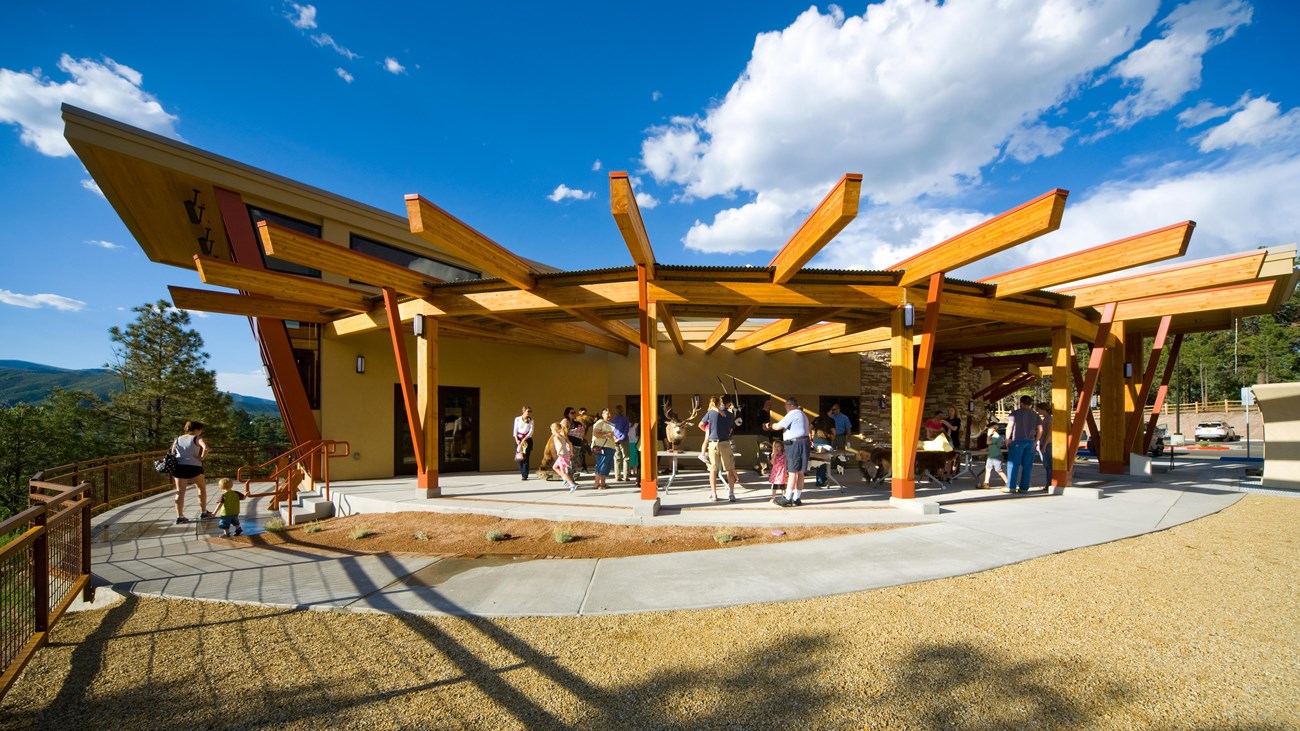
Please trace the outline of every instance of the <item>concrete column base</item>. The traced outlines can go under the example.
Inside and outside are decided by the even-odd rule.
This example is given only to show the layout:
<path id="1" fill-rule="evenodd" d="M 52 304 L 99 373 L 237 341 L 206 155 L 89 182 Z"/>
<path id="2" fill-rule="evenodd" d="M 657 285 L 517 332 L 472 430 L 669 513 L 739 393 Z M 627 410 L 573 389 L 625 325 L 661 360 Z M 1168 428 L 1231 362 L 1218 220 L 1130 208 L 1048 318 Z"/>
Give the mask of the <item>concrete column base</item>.
<path id="1" fill-rule="evenodd" d="M 1075 487 L 1064 487 L 1062 493 L 1065 497 L 1073 497 L 1089 499 L 1100 499 L 1103 495 L 1103 490 L 1099 488 Z"/>
<path id="2" fill-rule="evenodd" d="M 640 500 L 633 508 L 633 512 L 634 516 L 642 518 L 653 517 L 659 513 L 660 505 L 660 500 L 657 498 L 647 500 Z"/>
<path id="3" fill-rule="evenodd" d="M 905 498 L 891 497 L 889 502 L 892 507 L 924 515 L 938 515 L 940 512 L 940 506 L 937 502 Z"/>
<path id="4" fill-rule="evenodd" d="M 1130 456 L 1129 470 L 1129 481 L 1138 482 L 1152 482 L 1152 459 L 1145 455 L 1133 454 L 1128 455 Z"/>

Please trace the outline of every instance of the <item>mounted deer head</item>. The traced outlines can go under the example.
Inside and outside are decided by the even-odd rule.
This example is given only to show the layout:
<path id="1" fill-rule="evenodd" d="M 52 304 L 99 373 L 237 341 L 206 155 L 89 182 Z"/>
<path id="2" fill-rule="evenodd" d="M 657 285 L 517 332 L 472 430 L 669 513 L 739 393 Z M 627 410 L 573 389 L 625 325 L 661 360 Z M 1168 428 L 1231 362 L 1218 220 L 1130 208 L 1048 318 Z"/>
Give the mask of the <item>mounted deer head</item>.
<path id="1" fill-rule="evenodd" d="M 700 396 L 695 394 L 692 398 L 692 408 L 689 414 L 684 418 L 679 418 L 672 406 L 671 402 L 666 402 L 663 407 L 665 419 L 665 441 L 667 451 L 683 451 L 682 446 L 690 426 L 701 412 Z"/>

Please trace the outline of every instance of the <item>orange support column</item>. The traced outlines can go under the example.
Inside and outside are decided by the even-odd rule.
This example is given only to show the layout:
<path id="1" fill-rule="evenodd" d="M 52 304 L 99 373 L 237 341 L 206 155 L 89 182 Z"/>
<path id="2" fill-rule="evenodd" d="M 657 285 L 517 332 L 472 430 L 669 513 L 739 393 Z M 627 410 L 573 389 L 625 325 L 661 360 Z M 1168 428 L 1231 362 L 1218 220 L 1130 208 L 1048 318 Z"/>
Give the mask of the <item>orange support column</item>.
<path id="1" fill-rule="evenodd" d="M 387 318 L 404 404 L 413 445 L 418 475 L 426 474 L 425 443 L 423 424 L 416 399 L 415 385 L 406 351 L 404 330 L 402 326 L 396 295 L 393 289 L 384 286 L 382 290 L 387 313 Z"/>
<path id="2" fill-rule="evenodd" d="M 915 498 L 914 472 L 915 466 L 915 453 L 918 434 L 908 432 L 909 414 L 912 404 L 914 370 L 913 363 L 913 339 L 911 329 L 904 327 L 904 311 L 899 307 L 891 315 L 891 497 L 909 499 Z"/>
<path id="3" fill-rule="evenodd" d="M 438 409 L 439 373 L 439 322 L 432 314 L 432 308 L 426 303 L 423 307 L 424 322 L 423 335 L 416 337 L 417 353 L 416 394 L 418 398 L 418 409 L 424 437 L 424 450 L 425 469 L 418 474 L 418 486 L 425 490 L 425 498 L 441 497 L 439 484 L 440 416 Z"/>
<path id="4" fill-rule="evenodd" d="M 641 438 L 640 491 L 641 504 L 633 512 L 639 515 L 656 515 L 659 509 L 658 488 L 658 455 L 657 425 L 658 405 L 657 374 L 657 347 L 658 331 L 657 304 L 648 300 L 648 274 L 645 265 L 637 265 L 638 285 L 640 385 L 641 406 L 640 427 Z"/>

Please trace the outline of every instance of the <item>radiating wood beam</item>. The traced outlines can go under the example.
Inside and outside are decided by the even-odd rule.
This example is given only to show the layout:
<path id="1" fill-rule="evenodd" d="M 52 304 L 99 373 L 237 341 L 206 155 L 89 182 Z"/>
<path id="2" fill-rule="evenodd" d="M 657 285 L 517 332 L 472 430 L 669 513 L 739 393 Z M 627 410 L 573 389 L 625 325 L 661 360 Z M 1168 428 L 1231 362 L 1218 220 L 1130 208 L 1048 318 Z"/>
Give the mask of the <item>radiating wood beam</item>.
<path id="1" fill-rule="evenodd" d="M 619 320 L 607 320 L 586 309 L 576 308 L 564 308 L 565 312 L 614 336 L 622 339 L 631 345 L 637 345 L 639 341 L 639 334 L 636 329 L 632 328 Z"/>
<path id="2" fill-rule="evenodd" d="M 978 390 L 971 395 L 971 399 L 977 400 L 990 401 L 995 400 L 989 395 L 1011 382 L 1030 374 L 1021 369 L 1017 369 L 1006 374 L 994 380 L 988 385 Z"/>
<path id="3" fill-rule="evenodd" d="M 1166 400 L 1169 383 L 1176 366 L 1176 363 L 1184 336 L 1181 332 L 1174 336 L 1173 341 L 1170 346 L 1169 353 L 1166 359 L 1166 364 L 1143 438 L 1142 453 L 1146 455 L 1149 451 L 1158 420 Z"/>
<path id="4" fill-rule="evenodd" d="M 1051 353 L 1043 352 L 1033 352 L 996 356 L 979 356 L 972 359 L 972 367 L 989 368 L 1010 365 L 1022 365 L 1032 364 L 1040 366 L 1045 366 L 1053 364 L 1053 357 Z"/>
<path id="5" fill-rule="evenodd" d="M 1116 314 L 1116 320 L 1121 321 L 1193 313 L 1202 313 L 1215 310 L 1227 310 L 1265 305 L 1269 302 L 1275 285 L 1273 280 L 1248 283 L 1120 302 Z"/>
<path id="6" fill-rule="evenodd" d="M 664 327 L 666 333 L 675 350 L 680 355 L 685 353 L 685 342 L 676 319 L 673 315 L 671 306 L 665 303 L 657 303 L 658 307 L 657 316 L 659 321 Z"/>
<path id="7" fill-rule="evenodd" d="M 766 352 L 776 352 L 829 341 L 838 338 L 857 334 L 879 328 L 888 328 L 889 322 L 888 316 L 862 320 L 847 323 L 841 322 L 828 322 L 803 328 L 772 340 L 759 347 Z"/>
<path id="8" fill-rule="evenodd" d="M 1076 458 L 1084 424 L 1091 412 L 1091 397 L 1097 385 L 1116 308 L 1115 303 L 1108 303 L 1104 308 L 1099 326 L 1097 339 L 1092 346 L 1086 374 L 1079 391 L 1066 450 L 1070 470 Z"/>
<path id="9" fill-rule="evenodd" d="M 621 355 L 627 355 L 629 344 L 622 339 L 603 333 L 598 333 L 573 324 L 537 321 L 518 315 L 497 315 L 498 319 L 516 326 L 591 346 Z"/>
<path id="10" fill-rule="evenodd" d="M 718 324 L 706 340 L 703 351 L 707 354 L 711 353 L 723 343 L 758 309 L 757 304 L 734 309 L 731 314 L 721 318 Z"/>
<path id="11" fill-rule="evenodd" d="M 795 352 L 801 353 L 818 352 L 829 352 L 833 354 L 851 351 L 856 352 L 862 352 L 889 347 L 889 342 L 891 335 L 889 327 L 877 327 L 862 332 L 843 336 L 832 339 L 794 348 Z"/>
<path id="12" fill-rule="evenodd" d="M 577 353 L 585 350 L 586 344 L 569 339 L 555 337 L 554 334 L 541 332 L 516 326 L 508 332 L 443 318 L 437 318 L 440 322 L 440 334 L 445 337 L 459 337 L 500 344 L 539 347 Z M 418 307 L 421 303 L 417 300 L 399 305 L 399 310 L 404 314 L 409 310 Z"/>
<path id="13" fill-rule="evenodd" d="M 996 297 L 1000 298 L 1102 275 L 1132 267 L 1182 256 L 1186 252 L 1195 224 L 1192 220 L 1180 223 L 990 276 L 979 281 L 986 283 L 996 283 Z"/>
<path id="14" fill-rule="evenodd" d="M 419 195 L 407 195 L 405 199 L 407 208 L 410 231 L 457 257 L 481 267 L 484 272 L 498 277 L 521 289 L 532 289 L 536 284 L 536 279 L 528 263 L 499 244 Z"/>
<path id="15" fill-rule="evenodd" d="M 1120 278 L 1057 290 L 1061 294 L 1075 297 L 1075 307 L 1093 306 L 1107 302 L 1131 300 L 1240 283 L 1256 279 L 1266 258 L 1266 251 L 1260 250 L 1235 255 L 1191 262 L 1181 266 L 1157 270 Z"/>
<path id="16" fill-rule="evenodd" d="M 796 318 L 782 318 L 765 325 L 737 340 L 734 347 L 735 352 L 739 353 L 759 346 L 781 336 L 814 324 L 841 313 L 843 309 L 831 308 L 825 308 L 811 311 Z"/>
<path id="17" fill-rule="evenodd" d="M 1125 450 L 1131 452 L 1138 439 L 1138 431 L 1142 426 L 1145 406 L 1150 394 L 1158 364 L 1172 320 L 1171 316 L 1162 317 L 1149 354 L 1146 357 L 1146 365 L 1135 401 L 1135 407 L 1129 418 L 1125 433 Z M 1134 338 L 1137 342 L 1141 343 L 1141 338 Z"/>
<path id="18" fill-rule="evenodd" d="M 845 174 L 815 209 L 768 265 L 773 268 L 773 283 L 787 283 L 814 256 L 857 216 L 858 211 L 862 176 L 858 174 Z"/>
<path id="19" fill-rule="evenodd" d="M 610 188 L 611 212 L 635 264 L 644 268 L 649 281 L 655 280 L 655 258 L 627 171 L 614 171 L 609 174 Z"/>
<path id="20" fill-rule="evenodd" d="M 254 317 L 262 317 L 300 322 L 323 323 L 329 322 L 334 318 L 323 314 L 320 306 L 258 295 L 245 295 L 173 286 L 168 286 L 173 305 L 180 309 Z"/>
<path id="21" fill-rule="evenodd" d="M 1021 388 L 1040 379 L 1036 376 L 1029 373 L 1021 373 L 1018 377 L 1002 385 L 997 389 L 990 392 L 984 397 L 987 402 L 996 402 L 1017 391 Z"/>
<path id="22" fill-rule="evenodd" d="M 441 282 L 441 280 L 366 254 L 269 222 L 263 221 L 258 224 L 257 229 L 266 254 L 300 265 L 337 274 L 378 287 L 387 286 L 402 294 L 418 298 L 428 296 L 431 291 L 429 284 Z"/>
<path id="23" fill-rule="evenodd" d="M 923 281 L 935 273 L 952 271 L 973 262 L 1055 230 L 1059 227 L 1068 191 L 1056 189 L 993 218 L 896 264 L 888 269 L 905 271 L 899 282 L 899 286 L 908 286 Z"/>
<path id="24" fill-rule="evenodd" d="M 204 283 L 249 291 L 259 294 L 319 305 L 325 307 L 363 312 L 368 312 L 373 309 L 372 296 L 365 292 L 345 286 L 327 283 L 299 276 L 250 267 L 196 254 L 194 260 L 201 279 Z"/>
<path id="25" fill-rule="evenodd" d="M 415 383 L 405 345 L 405 335 L 401 323 L 396 294 L 394 290 L 385 286 L 382 290 L 389 327 L 390 337 L 394 352 L 397 371 L 416 461 L 417 474 L 426 474 L 426 446 L 422 422 L 416 397 Z"/>

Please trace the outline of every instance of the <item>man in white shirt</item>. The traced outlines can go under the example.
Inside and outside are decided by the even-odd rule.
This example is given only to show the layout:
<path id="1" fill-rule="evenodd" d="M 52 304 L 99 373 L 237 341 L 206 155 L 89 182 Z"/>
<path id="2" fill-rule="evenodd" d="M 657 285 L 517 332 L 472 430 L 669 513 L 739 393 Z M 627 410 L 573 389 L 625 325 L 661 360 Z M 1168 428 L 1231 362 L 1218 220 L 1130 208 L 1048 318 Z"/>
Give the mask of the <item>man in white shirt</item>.
<path id="1" fill-rule="evenodd" d="M 802 505 L 801 499 L 804 483 L 804 473 L 809 463 L 810 435 L 810 425 L 808 419 L 794 398 L 788 398 L 785 403 L 787 414 L 778 422 L 770 426 L 771 430 L 783 432 L 783 438 L 786 456 L 787 484 L 783 503 L 779 499 L 776 503 L 785 507 Z"/>

